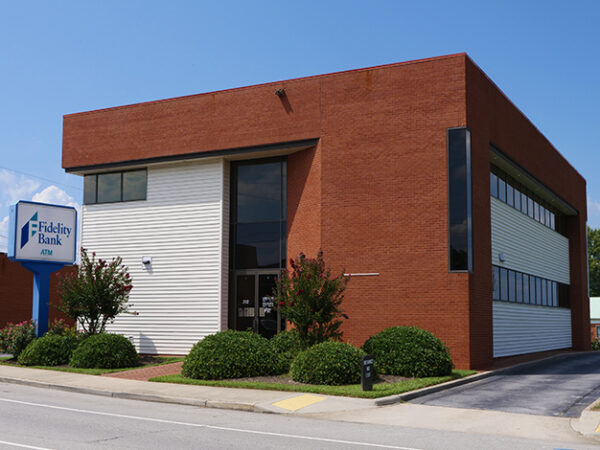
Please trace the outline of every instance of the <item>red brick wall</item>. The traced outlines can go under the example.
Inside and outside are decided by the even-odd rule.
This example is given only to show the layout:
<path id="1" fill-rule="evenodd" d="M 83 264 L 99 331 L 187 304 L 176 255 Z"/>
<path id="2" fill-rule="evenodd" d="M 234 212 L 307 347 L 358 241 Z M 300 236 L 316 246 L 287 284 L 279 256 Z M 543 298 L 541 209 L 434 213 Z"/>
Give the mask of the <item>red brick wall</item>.
<path id="1" fill-rule="evenodd" d="M 10 261 L 5 253 L 0 253 L 0 329 L 10 322 L 15 323 L 31 319 L 32 315 L 33 274 L 18 263 Z M 59 276 L 74 270 L 74 267 L 66 267 L 52 274 L 50 278 L 50 305 L 58 304 L 57 286 Z M 61 318 L 68 319 L 54 307 L 50 306 L 49 312 L 50 322 L 56 319 Z"/>

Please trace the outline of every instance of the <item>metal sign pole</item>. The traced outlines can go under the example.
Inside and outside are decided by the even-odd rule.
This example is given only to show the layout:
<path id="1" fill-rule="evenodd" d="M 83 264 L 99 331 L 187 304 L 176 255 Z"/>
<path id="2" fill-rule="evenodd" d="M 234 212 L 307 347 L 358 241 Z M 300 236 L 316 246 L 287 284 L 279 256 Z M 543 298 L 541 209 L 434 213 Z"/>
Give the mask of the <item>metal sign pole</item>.
<path id="1" fill-rule="evenodd" d="M 50 275 L 66 265 L 58 263 L 42 263 L 22 262 L 21 265 L 34 274 L 33 287 L 32 318 L 36 327 L 36 337 L 42 337 L 48 331 L 49 311 L 49 293 Z"/>

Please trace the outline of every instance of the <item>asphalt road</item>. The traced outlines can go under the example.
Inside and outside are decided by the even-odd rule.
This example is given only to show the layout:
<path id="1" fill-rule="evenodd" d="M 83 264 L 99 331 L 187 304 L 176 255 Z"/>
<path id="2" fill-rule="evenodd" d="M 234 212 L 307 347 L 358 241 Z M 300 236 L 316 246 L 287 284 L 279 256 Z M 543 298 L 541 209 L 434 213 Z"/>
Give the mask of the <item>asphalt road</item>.
<path id="1" fill-rule="evenodd" d="M 532 449 L 565 448 L 590 449 L 595 447 L 581 441 L 578 445 L 484 434 L 478 432 L 466 433 L 396 426 L 338 422 L 280 415 L 221 410 L 127 400 L 0 383 L 0 449 L 24 448 L 35 449 L 263 449 L 336 449 L 385 448 L 408 449 Z"/>
<path id="2" fill-rule="evenodd" d="M 473 383 L 415 399 L 412 403 L 460 408 L 481 409 L 559 417 L 578 417 L 585 407 L 600 397 L 600 351 L 572 354 L 541 362 L 520 369 L 516 369 Z"/>

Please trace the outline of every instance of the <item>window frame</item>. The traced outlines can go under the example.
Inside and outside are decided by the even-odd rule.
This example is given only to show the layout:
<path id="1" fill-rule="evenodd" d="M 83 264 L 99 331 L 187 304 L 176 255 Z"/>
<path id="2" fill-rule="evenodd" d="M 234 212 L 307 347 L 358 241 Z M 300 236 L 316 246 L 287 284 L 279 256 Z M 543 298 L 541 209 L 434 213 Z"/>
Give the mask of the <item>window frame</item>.
<path id="1" fill-rule="evenodd" d="M 147 168 L 138 169 L 132 169 L 120 171 L 108 172 L 102 172 L 84 175 L 84 200 L 83 204 L 87 205 L 98 204 L 123 203 L 128 202 L 143 201 L 147 200 L 148 182 L 148 173 Z M 123 190 L 124 174 L 131 172 L 144 172 L 145 178 L 144 198 L 123 200 Z M 119 173 L 120 179 L 119 200 L 103 201 L 98 201 L 98 183 L 100 175 L 114 175 Z M 94 193 L 94 202 L 85 202 L 85 181 L 87 177 L 94 177 L 95 188 Z"/>

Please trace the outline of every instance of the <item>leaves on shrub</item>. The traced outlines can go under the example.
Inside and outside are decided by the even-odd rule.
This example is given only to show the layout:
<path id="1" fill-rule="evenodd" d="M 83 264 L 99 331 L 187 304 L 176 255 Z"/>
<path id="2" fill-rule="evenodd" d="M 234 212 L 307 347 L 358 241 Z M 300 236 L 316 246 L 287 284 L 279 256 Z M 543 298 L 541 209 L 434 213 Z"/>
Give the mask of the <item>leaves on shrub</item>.
<path id="1" fill-rule="evenodd" d="M 183 377 L 199 379 L 216 379 L 235 378 L 270 375 L 284 372 L 277 353 L 267 339 L 252 332 L 229 330 L 207 336 L 196 344 L 185 359 L 182 370 Z"/>
<path id="2" fill-rule="evenodd" d="M 361 359 L 365 354 L 363 351 L 349 344 L 340 342 L 328 341 L 316 345 L 298 354 L 291 365 L 290 374 L 293 380 L 304 383 L 315 384 L 335 385 L 354 384 L 360 382 L 361 374 Z"/>
<path id="3" fill-rule="evenodd" d="M 428 377 L 449 375 L 454 367 L 448 349 L 442 341 L 429 332 L 416 327 L 402 327 L 398 326 L 388 328 L 369 338 L 363 346 L 363 351 L 374 356 L 374 367 L 377 372 L 383 374 L 398 375 L 408 377 Z"/>
<path id="4" fill-rule="evenodd" d="M 77 339 L 70 336 L 48 335 L 32 341 L 18 357 L 18 363 L 27 366 L 37 365 L 44 366 L 56 366 L 68 363 L 73 351 L 77 345 Z"/>
<path id="5" fill-rule="evenodd" d="M 133 367 L 139 365 L 139 357 L 133 345 L 128 339 L 121 335 L 104 333 L 88 337 L 75 349 L 70 360 L 71 367 L 86 368 L 98 368 L 109 369 L 129 367 Z"/>

